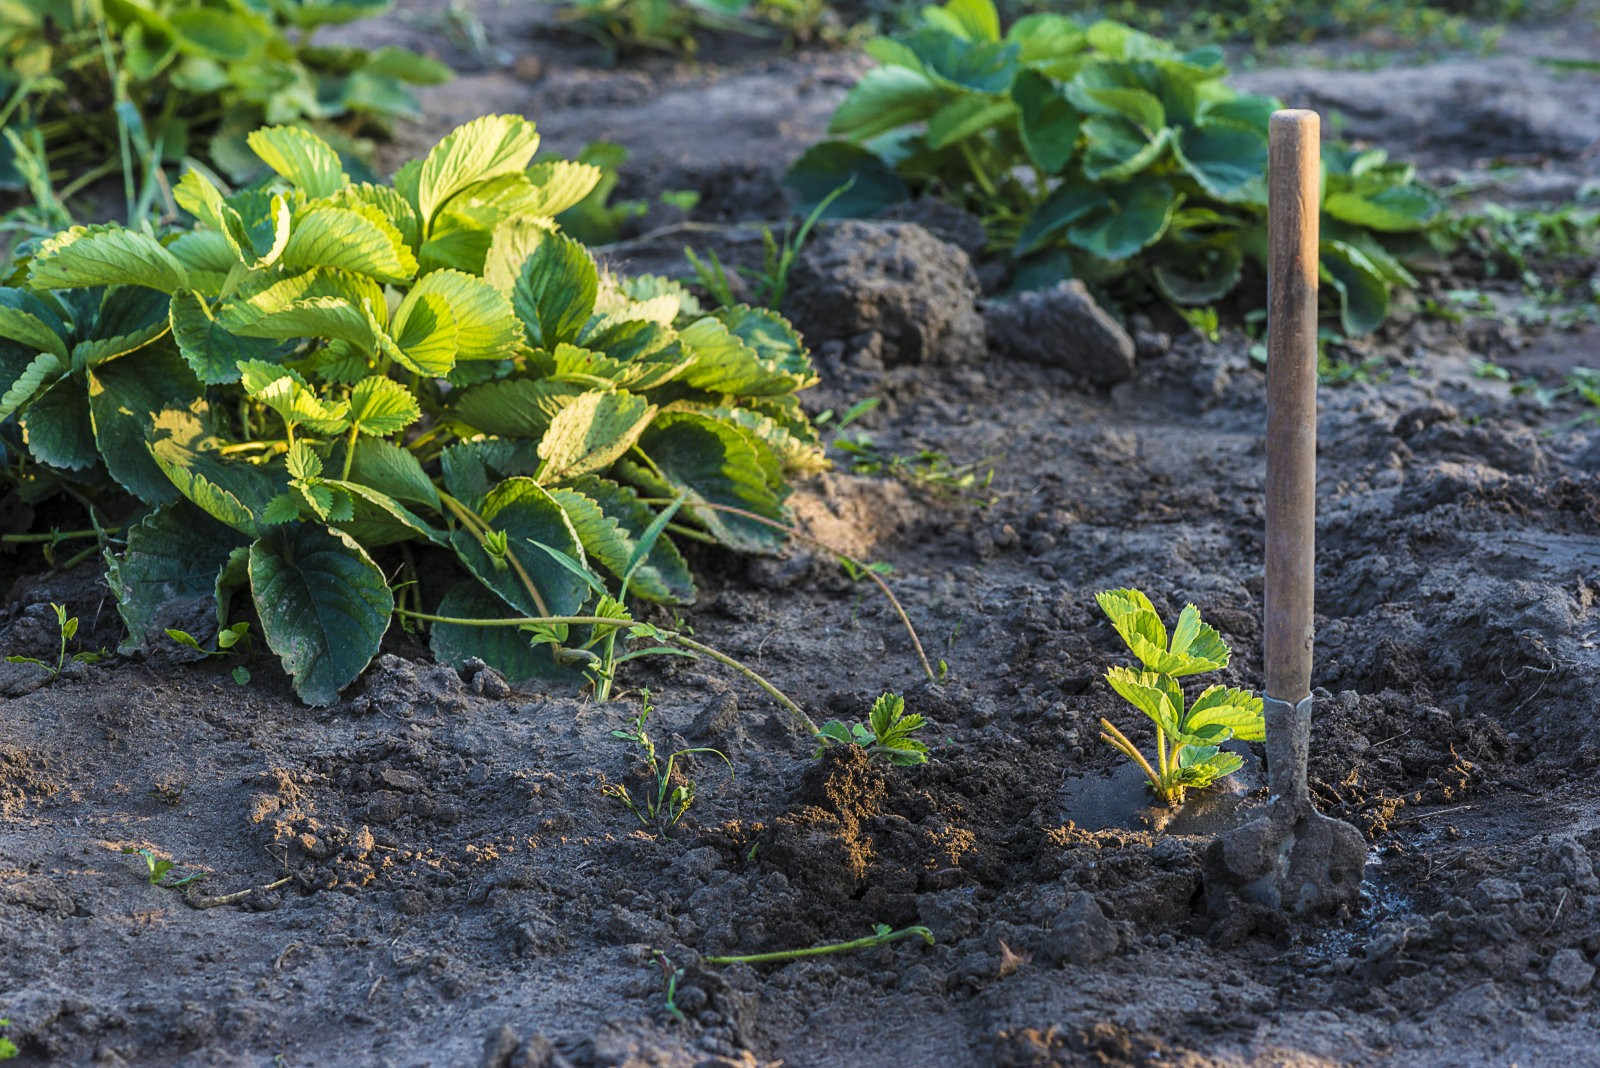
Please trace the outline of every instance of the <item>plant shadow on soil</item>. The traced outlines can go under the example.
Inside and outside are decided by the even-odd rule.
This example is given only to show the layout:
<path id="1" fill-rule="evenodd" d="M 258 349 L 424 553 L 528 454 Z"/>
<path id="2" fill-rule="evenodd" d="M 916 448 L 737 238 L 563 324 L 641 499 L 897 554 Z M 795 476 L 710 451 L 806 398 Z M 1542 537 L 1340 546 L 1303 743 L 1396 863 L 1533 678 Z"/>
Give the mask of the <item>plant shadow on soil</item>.
<path id="1" fill-rule="evenodd" d="M 1289 930 L 1272 916 L 1202 914 L 1201 836 L 1079 824 L 1063 792 L 1070 776 L 1113 776 L 1119 758 L 1094 737 L 1103 714 L 1148 748 L 1150 735 L 1099 679 L 1123 654 L 1091 597 L 1108 586 L 1142 586 L 1166 618 L 1195 600 L 1236 651 L 1217 681 L 1250 687 L 1259 679 L 1262 377 L 1238 334 L 1215 345 L 1146 328 L 1136 377 L 1109 390 L 1088 387 L 1068 370 L 955 351 L 985 306 L 956 246 L 879 231 L 914 276 L 969 307 L 962 323 L 906 301 L 887 267 L 838 280 L 853 333 L 799 307 L 824 375 L 812 411 L 883 397 L 862 423 L 887 453 L 929 448 L 996 468 L 984 501 L 938 498 L 891 481 L 832 473 L 796 494 L 807 528 L 860 556 L 881 559 L 948 680 L 928 686 L 889 607 L 819 554 L 798 547 L 773 560 L 702 554 L 703 597 L 687 616 L 700 638 L 752 663 L 821 717 L 859 718 L 889 688 L 935 724 L 931 765 L 889 770 L 841 748 L 818 759 L 768 700 L 695 662 L 641 663 L 624 681 L 653 691 L 660 744 L 717 746 L 735 763 L 688 757 L 700 796 L 680 827 L 651 836 L 597 788 L 638 772 L 611 734 L 636 706 L 512 691 L 493 675 L 437 667 L 396 627 L 385 654 L 332 709 L 302 708 L 264 657 L 243 689 L 218 664 L 178 664 L 175 652 L 74 668 L 53 684 L 8 665 L 0 723 L 0 1006 L 27 1063 L 726 1064 L 1421 1064 L 1583 1063 L 1592 1056 L 1600 932 L 1599 652 L 1600 439 L 1492 383 L 1471 376 L 1470 359 L 1600 347 L 1597 328 L 1525 337 L 1508 325 L 1399 318 L 1367 350 L 1396 374 L 1323 392 L 1314 796 L 1324 811 L 1357 824 L 1372 845 L 1366 910 L 1349 923 Z M 556 137 L 632 137 L 639 188 L 702 187 L 710 220 L 768 213 L 782 164 L 819 131 L 855 60 L 760 58 L 739 69 L 573 71 L 548 66 L 534 87 L 497 70 L 466 77 L 432 101 L 421 143 L 471 110 L 525 109 Z M 1592 178 L 1597 160 L 1558 142 L 1536 100 L 1558 88 L 1513 39 L 1493 63 L 1413 70 L 1418 106 L 1446 116 L 1463 98 L 1505 118 L 1507 152 L 1544 152 L 1545 174 Z M 19 578 L 0 622 L 5 652 L 53 652 L 48 601 L 70 603 L 87 645 L 115 646 L 117 615 L 94 566 Z M 699 958 L 857 938 L 877 923 L 929 925 L 938 939 L 774 966 L 706 966 Z M 1306 85 L 1400 156 L 1410 145 L 1371 109 L 1379 76 L 1289 71 L 1278 86 Z M 195 908 L 181 891 L 150 886 L 130 846 L 207 874 L 189 893 Z M 709 115 L 733 129 L 704 160 L 683 155 Z M 1431 166 L 1467 168 L 1495 145 L 1452 159 L 1431 142 Z M 657 949 L 679 970 L 673 1020 Z M 1600 139 L 1600 115 L 1580 113 L 1583 138 Z"/>

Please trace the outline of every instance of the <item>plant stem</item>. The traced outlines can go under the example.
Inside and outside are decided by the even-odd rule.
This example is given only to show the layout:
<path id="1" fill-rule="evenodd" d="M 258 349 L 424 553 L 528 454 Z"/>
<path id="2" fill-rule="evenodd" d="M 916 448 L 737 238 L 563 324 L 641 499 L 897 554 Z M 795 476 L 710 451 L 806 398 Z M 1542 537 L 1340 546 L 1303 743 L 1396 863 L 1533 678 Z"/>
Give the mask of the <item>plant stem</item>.
<path id="1" fill-rule="evenodd" d="M 1148 761 L 1122 732 L 1107 719 L 1101 718 L 1100 723 L 1102 729 L 1100 738 L 1133 760 L 1147 776 L 1153 790 L 1160 799 L 1167 800 L 1167 793 L 1162 779 L 1150 765 Z"/>
<path id="2" fill-rule="evenodd" d="M 654 627 L 655 635 L 663 641 L 680 645 L 737 671 L 766 692 L 801 723 L 812 737 L 820 733 L 814 722 L 796 703 L 753 669 L 730 656 L 676 632 Z M 621 628 L 634 624 L 634 620 L 594 616 L 564 616 L 512 617 L 496 619 L 480 619 L 441 616 L 396 607 L 395 614 L 437 624 L 486 627 L 545 625 L 582 625 Z"/>
<path id="3" fill-rule="evenodd" d="M 115 533 L 121 528 L 111 527 L 98 530 L 90 529 L 41 533 L 17 534 L 0 535 L 0 542 L 12 544 L 40 543 L 47 542 L 53 543 L 71 539 L 98 537 L 103 533 Z"/>
<path id="4" fill-rule="evenodd" d="M 447 493 L 441 492 L 439 496 L 442 502 L 473 535 L 488 552 L 484 535 L 490 528 L 488 523 Z M 505 555 L 507 560 L 530 595 L 536 610 L 542 616 L 549 616 L 548 608 L 532 578 L 515 554 L 509 548 Z"/>
<path id="5" fill-rule="evenodd" d="M 346 451 L 342 469 L 341 480 L 348 481 L 350 477 L 359 430 L 359 424 L 352 424 L 346 444 Z"/>
<path id="6" fill-rule="evenodd" d="M 754 670 L 717 650 L 682 635 L 671 632 L 661 632 L 663 637 L 693 651 L 698 652 L 741 673 L 767 693 L 799 721 L 809 734 L 814 737 L 820 733 L 816 724 L 800 707 Z"/>
<path id="7" fill-rule="evenodd" d="M 709 964 L 758 963 L 771 963 L 871 948 L 910 937 L 921 937 L 927 945 L 933 945 L 935 940 L 930 928 L 918 925 L 848 941 L 798 949 L 747 955 L 704 957 L 703 962 Z"/>
<path id="8" fill-rule="evenodd" d="M 810 543 L 838 559 L 847 561 L 869 577 L 891 603 L 910 639 L 929 682 L 936 682 L 937 678 L 926 655 L 919 637 L 902 605 L 886 582 L 863 562 L 831 546 L 814 536 L 791 525 L 776 521 L 744 509 L 697 500 L 692 506 L 736 515 L 783 532 L 791 536 Z M 657 506 L 672 503 L 665 499 L 642 499 L 641 503 Z"/>

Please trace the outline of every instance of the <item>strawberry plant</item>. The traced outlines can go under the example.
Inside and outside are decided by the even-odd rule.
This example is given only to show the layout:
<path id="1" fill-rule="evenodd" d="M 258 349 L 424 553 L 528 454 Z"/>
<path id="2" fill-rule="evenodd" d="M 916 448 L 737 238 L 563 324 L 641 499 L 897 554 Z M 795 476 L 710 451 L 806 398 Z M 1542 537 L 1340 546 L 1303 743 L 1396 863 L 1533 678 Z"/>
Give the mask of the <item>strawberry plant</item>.
<path id="1" fill-rule="evenodd" d="M 1134 761 L 1144 773 L 1157 800 L 1170 804 L 1182 804 L 1187 789 L 1201 789 L 1242 767 L 1242 758 L 1220 747 L 1231 738 L 1256 742 L 1265 738 L 1262 698 L 1249 692 L 1217 685 L 1206 688 L 1187 708 L 1179 678 L 1227 666 L 1230 648 L 1215 630 L 1202 622 L 1197 606 L 1188 603 L 1182 611 L 1170 638 L 1151 602 L 1136 589 L 1116 589 L 1097 594 L 1098 603 L 1143 668 L 1112 667 L 1105 677 L 1117 694 L 1151 718 L 1155 726 L 1156 760 L 1153 766 L 1131 741 L 1107 719 L 1101 718 L 1101 739 Z"/>
<path id="2" fill-rule="evenodd" d="M 807 349 L 777 313 L 743 306 L 685 315 L 681 289 L 661 279 L 613 277 L 557 226 L 555 216 L 591 192 L 599 169 L 562 160 L 531 163 L 539 139 L 531 121 L 495 114 L 460 126 L 386 184 L 351 182 L 331 146 L 300 127 L 263 127 L 248 140 L 273 177 L 232 193 L 191 169 L 173 189 L 194 227 L 159 236 L 111 225 L 68 228 L 23 256 L 24 286 L 0 288 L 0 415 L 17 419 L 32 462 L 101 495 L 120 489 L 144 508 L 106 572 L 128 630 L 127 651 L 159 638 L 166 603 L 215 599 L 220 627 L 236 593 L 248 593 L 265 639 L 307 703 L 330 703 L 374 656 L 394 614 L 429 622 L 434 653 L 451 664 L 479 656 L 511 678 L 573 677 L 598 658 L 584 647 L 597 626 L 656 641 L 620 604 L 622 598 L 681 604 L 693 600 L 696 584 L 673 538 L 692 538 L 743 551 L 770 551 L 784 540 L 787 477 L 825 464 L 794 392 L 814 382 Z M 418 554 L 455 560 L 451 570 L 418 566 Z M 628 581 L 612 598 L 598 574 Z M 688 637 L 664 632 L 678 648 L 703 648 Z"/>
<path id="3" fill-rule="evenodd" d="M 1109 20 L 1084 27 L 1063 15 L 1043 11 L 1017 20 L 1004 33 L 992 0 L 955 0 L 925 9 L 918 27 L 866 46 L 879 65 L 865 74 L 831 117 L 831 139 L 809 148 L 788 172 L 789 189 L 808 207 L 852 177 L 855 185 L 832 205 L 830 215 L 868 215 L 914 194 L 943 194 L 981 217 L 992 249 L 1011 257 L 1015 288 L 1035 288 L 1073 276 L 1135 297 L 1152 291 L 1177 305 L 1209 305 L 1237 287 L 1247 261 L 1265 266 L 1267 122 L 1278 101 L 1229 89 L 1221 50 L 1211 46 L 1182 53 L 1158 39 Z M 1332 144 L 1324 148 L 1322 276 L 1345 332 L 1356 335 L 1374 329 L 1387 315 L 1390 287 L 1415 283 L 1401 258 L 1441 214 L 1439 198 L 1416 182 L 1412 166 L 1389 161 L 1383 152 Z"/>
<path id="4" fill-rule="evenodd" d="M 857 745 L 865 749 L 869 756 L 904 766 L 926 763 L 928 759 L 928 746 L 912 735 L 926 724 L 925 718 L 918 714 L 906 715 L 904 698 L 899 694 L 885 693 L 875 700 L 870 711 L 868 722 L 848 725 L 836 719 L 823 724 L 816 734 L 819 746 L 814 755 L 820 756 L 829 744 Z"/>
<path id="5" fill-rule="evenodd" d="M 102 175 L 127 167 L 126 156 L 140 147 L 172 162 L 195 156 L 241 178 L 260 166 L 245 147 L 244 136 L 261 123 L 312 123 L 347 136 L 385 127 L 394 119 L 421 115 L 410 86 L 447 81 L 451 72 L 441 64 L 406 50 L 388 46 L 374 51 L 312 43 L 319 27 L 366 18 L 388 9 L 388 0 L 13 0 L 0 8 L 0 124 L 26 141 L 38 131 L 51 163 L 77 174 Z M 0 139 L 0 189 L 22 187 L 9 139 Z"/>

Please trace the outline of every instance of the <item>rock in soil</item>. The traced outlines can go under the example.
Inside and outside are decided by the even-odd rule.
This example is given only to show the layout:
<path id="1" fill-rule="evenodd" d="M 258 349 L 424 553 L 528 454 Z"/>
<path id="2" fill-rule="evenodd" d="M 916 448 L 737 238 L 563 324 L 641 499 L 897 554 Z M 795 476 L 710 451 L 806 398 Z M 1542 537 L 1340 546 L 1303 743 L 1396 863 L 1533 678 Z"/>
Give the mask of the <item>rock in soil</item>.
<path id="1" fill-rule="evenodd" d="M 980 361 L 985 353 L 984 321 L 977 311 L 978 281 L 967 253 L 913 223 L 852 220 L 818 227 L 800 254 L 791 273 L 790 289 L 783 310 L 814 348 L 829 340 L 848 340 L 872 333 L 882 337 L 882 359 L 886 364 L 971 363 Z"/>
<path id="2" fill-rule="evenodd" d="M 1134 373 L 1136 346 L 1126 330 L 1098 305 L 1080 280 L 1072 279 L 1045 290 L 1026 292 L 1012 298 L 991 300 L 984 305 L 984 319 L 993 352 L 1002 357 L 1064 368 L 1095 384 L 1111 384 L 1129 379 Z"/>

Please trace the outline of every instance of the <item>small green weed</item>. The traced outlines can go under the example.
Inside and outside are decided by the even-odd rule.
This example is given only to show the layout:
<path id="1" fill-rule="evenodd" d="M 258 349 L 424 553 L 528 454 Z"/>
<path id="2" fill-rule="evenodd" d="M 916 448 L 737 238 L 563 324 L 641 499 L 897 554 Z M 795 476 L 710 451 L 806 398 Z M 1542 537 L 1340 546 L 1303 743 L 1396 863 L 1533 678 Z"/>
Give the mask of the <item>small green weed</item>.
<path id="1" fill-rule="evenodd" d="M 13 1059 L 19 1055 L 19 1048 L 9 1039 L 0 1034 L 0 1060 Z M 0 1018 L 0 1031 L 8 1029 L 12 1022 L 7 1018 Z"/>
<path id="2" fill-rule="evenodd" d="M 52 602 L 51 606 L 57 618 L 59 638 L 58 656 L 54 663 L 38 658 L 21 655 L 13 655 L 5 657 L 8 662 L 34 664 L 47 670 L 53 680 L 60 675 L 68 660 L 67 645 L 77 634 L 79 623 L 78 617 L 68 617 L 66 607 Z M 71 655 L 71 660 L 86 663 L 94 663 L 102 658 L 102 653 L 91 651 L 79 651 Z"/>
<path id="3" fill-rule="evenodd" d="M 1122 639 L 1143 665 L 1143 671 L 1120 666 L 1109 669 L 1105 677 L 1118 694 L 1152 719 L 1156 729 L 1156 762 L 1153 767 L 1126 736 L 1107 719 L 1101 718 L 1101 739 L 1134 761 L 1145 774 L 1157 799 L 1167 804 L 1182 804 L 1187 789 L 1200 789 L 1242 767 L 1242 758 L 1219 747 L 1231 738 L 1254 741 L 1265 739 L 1262 698 L 1247 691 L 1215 685 L 1202 692 L 1185 712 L 1185 698 L 1177 678 L 1226 667 L 1231 650 L 1215 630 L 1202 622 L 1196 605 L 1186 605 L 1170 638 L 1148 597 L 1136 589 L 1116 589 L 1097 594 L 1097 601 Z"/>
<path id="4" fill-rule="evenodd" d="M 176 879 L 167 879 L 174 867 L 173 861 L 163 859 L 159 859 L 148 849 L 128 846 L 122 849 L 123 854 L 140 856 L 145 861 L 147 880 L 150 886 L 168 889 L 178 889 L 203 878 L 205 873 L 198 872 Z"/>
<path id="5" fill-rule="evenodd" d="M 986 493 L 994 478 L 994 467 L 983 462 L 957 463 L 942 451 L 924 448 L 909 456 L 887 453 L 878 447 L 871 436 L 861 431 L 851 436 L 839 436 L 833 440 L 832 447 L 849 457 L 849 471 L 859 475 L 895 478 L 914 488 L 948 499 L 967 498 L 983 507 L 993 502 Z"/>
<path id="6" fill-rule="evenodd" d="M 164 631 L 168 637 L 179 644 L 188 647 L 209 657 L 224 657 L 233 652 L 248 652 L 251 645 L 249 622 L 241 621 L 219 630 L 216 636 L 217 649 L 207 651 L 190 633 L 174 628 L 168 628 Z M 234 666 L 230 674 L 238 685 L 247 685 L 251 677 L 247 668 L 240 664 Z"/>
<path id="7" fill-rule="evenodd" d="M 657 949 L 651 951 L 663 974 L 664 984 L 664 1002 L 663 1007 L 669 1016 L 681 1024 L 688 1024 L 688 1019 L 676 1003 L 677 988 L 685 973 L 684 969 L 674 965 L 664 952 Z"/>
<path id="8" fill-rule="evenodd" d="M 601 792 L 620 801 L 646 828 L 663 831 L 676 825 L 691 806 L 696 795 L 696 783 L 676 769 L 678 759 L 689 754 L 704 753 L 716 756 L 726 764 L 732 777 L 734 773 L 731 761 L 721 751 L 708 747 L 688 747 L 674 751 L 662 760 L 645 728 L 647 719 L 653 710 L 647 690 L 642 693 L 641 706 L 630 729 L 611 731 L 612 738 L 631 743 L 639 748 L 653 785 L 642 806 L 633 799 L 626 785 L 619 783 L 603 783 Z"/>
<path id="9" fill-rule="evenodd" d="M 796 232 L 786 223 L 781 244 L 769 226 L 762 227 L 763 265 L 752 281 L 753 303 L 775 309 L 780 307 L 785 297 L 793 264 L 815 225 L 827 208 L 855 182 L 852 177 L 823 198 L 804 219 Z M 687 245 L 683 252 L 695 271 L 698 281 L 721 307 L 732 307 L 738 304 L 729 275 L 713 249 L 709 250 L 704 261 Z M 738 269 L 733 268 L 734 275 L 743 278 Z"/>
<path id="10" fill-rule="evenodd" d="M 818 733 L 819 745 L 813 756 L 819 756 L 832 744 L 856 745 L 865 749 L 870 757 L 881 758 L 897 765 L 908 766 L 926 763 L 929 759 L 927 745 L 913 736 L 927 721 L 919 714 L 906 714 L 904 698 L 900 694 L 884 693 L 874 702 L 867 723 L 858 722 L 848 725 L 839 720 L 831 720 L 823 724 Z"/>

